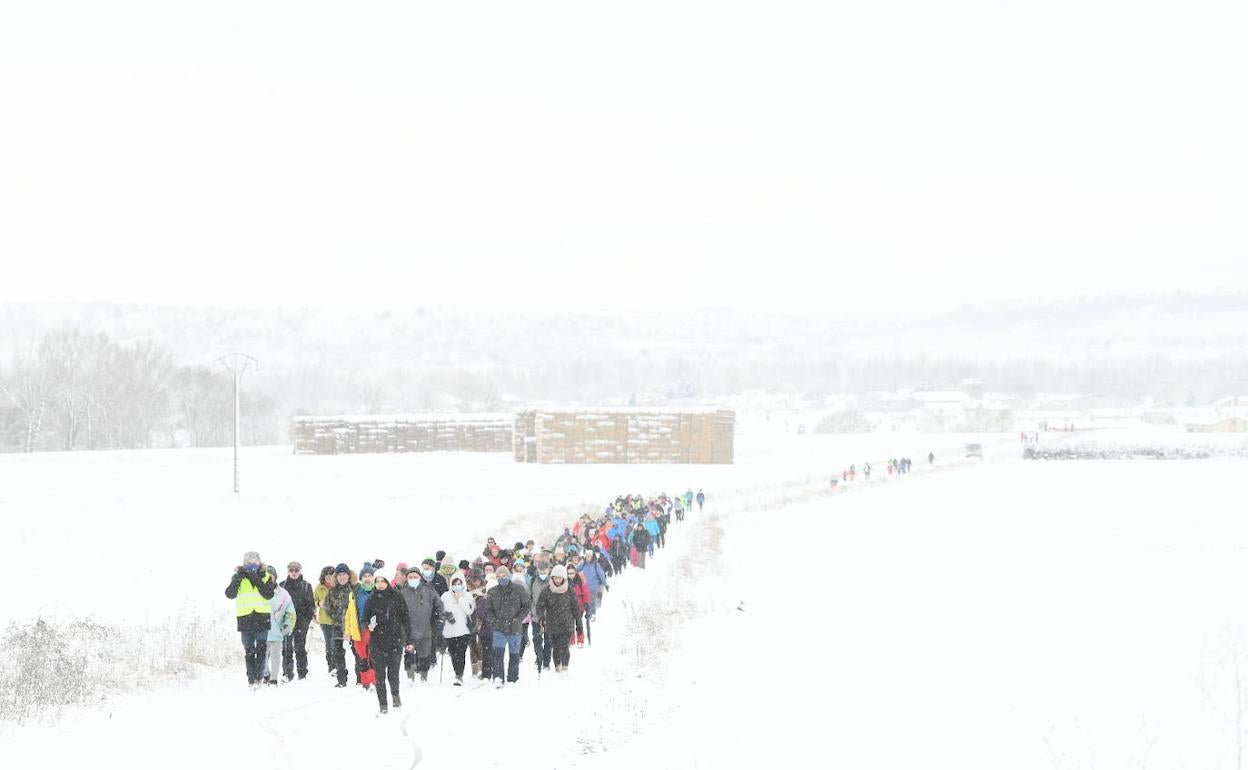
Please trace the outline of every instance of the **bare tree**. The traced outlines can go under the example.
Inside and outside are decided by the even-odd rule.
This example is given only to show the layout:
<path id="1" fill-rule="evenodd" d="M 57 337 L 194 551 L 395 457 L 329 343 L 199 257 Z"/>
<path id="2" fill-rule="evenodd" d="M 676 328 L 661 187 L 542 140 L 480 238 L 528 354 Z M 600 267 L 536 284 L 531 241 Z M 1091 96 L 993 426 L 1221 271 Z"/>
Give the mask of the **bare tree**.
<path id="1" fill-rule="evenodd" d="M 14 354 L 11 374 L 6 378 L 0 378 L 0 390 L 20 414 L 24 425 L 22 441 L 22 452 L 34 452 L 38 447 L 45 411 L 52 396 L 48 374 L 43 366 L 34 343 Z"/>

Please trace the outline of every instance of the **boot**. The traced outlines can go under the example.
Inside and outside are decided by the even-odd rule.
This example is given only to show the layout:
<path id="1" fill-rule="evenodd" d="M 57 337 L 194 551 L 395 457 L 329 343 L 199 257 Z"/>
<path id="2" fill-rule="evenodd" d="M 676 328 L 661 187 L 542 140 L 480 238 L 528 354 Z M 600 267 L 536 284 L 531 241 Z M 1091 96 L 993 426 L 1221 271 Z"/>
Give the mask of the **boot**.
<path id="1" fill-rule="evenodd" d="M 402 708 L 402 703 L 398 692 L 393 692 L 391 698 L 393 707 L 398 708 Z"/>
<path id="2" fill-rule="evenodd" d="M 428 672 L 423 670 L 420 674 L 420 680 L 422 683 L 427 682 L 428 676 Z"/>
<path id="3" fill-rule="evenodd" d="M 463 676 L 455 676 L 454 686 L 463 686 Z"/>

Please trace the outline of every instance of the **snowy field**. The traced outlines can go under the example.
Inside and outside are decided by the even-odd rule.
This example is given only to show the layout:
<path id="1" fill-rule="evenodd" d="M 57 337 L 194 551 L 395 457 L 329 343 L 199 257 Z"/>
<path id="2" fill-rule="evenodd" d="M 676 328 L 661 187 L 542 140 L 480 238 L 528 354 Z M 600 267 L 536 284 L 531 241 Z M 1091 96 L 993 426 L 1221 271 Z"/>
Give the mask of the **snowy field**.
<path id="1" fill-rule="evenodd" d="M 187 618 L 209 623 L 192 643 L 220 650 L 193 665 L 132 672 L 141 687 L 21 725 L 0 723 L 0 756 L 47 767 L 217 768 L 236 763 L 241 742 L 267 767 L 448 767 L 468 756 L 492 762 L 471 715 L 503 711 L 486 729 L 533 768 L 894 767 L 1006 768 L 1235 767 L 1235 676 L 1248 677 L 1248 614 L 1239 598 L 1248 579 L 1248 524 L 1237 501 L 1248 460 L 1158 462 L 1016 462 L 1016 436 L 990 439 L 985 463 L 956 460 L 967 437 L 872 434 L 864 436 L 740 436 L 735 466 L 530 466 L 492 455 L 294 457 L 279 448 L 248 452 L 241 498 L 229 494 L 229 453 L 216 450 L 0 457 L 0 543 L 14 575 L 88 575 L 85 587 L 15 591 L 0 611 L 5 626 L 41 617 L 67 622 L 82 618 L 176 639 Z M 684 489 L 707 489 L 708 511 L 673 530 L 670 546 L 645 573 L 632 569 L 612 587 L 589 649 L 575 650 L 568 679 L 537 681 L 527 664 L 514 690 L 405 685 L 405 710 L 379 721 L 372 693 L 332 690 L 311 633 L 312 678 L 274 692 L 246 692 L 224 583 L 243 550 L 253 546 L 274 563 L 299 557 L 311 573 L 322 563 L 417 560 L 441 546 L 466 559 L 488 534 L 505 541 L 537 535 L 618 493 Z M 865 459 L 876 465 L 875 481 L 831 493 L 828 471 Z M 917 472 L 900 483 L 881 474 L 887 455 L 912 455 Z M 569 709 L 544 734 L 534 695 Z M 918 462 L 930 447 L 940 459 L 933 471 Z"/>

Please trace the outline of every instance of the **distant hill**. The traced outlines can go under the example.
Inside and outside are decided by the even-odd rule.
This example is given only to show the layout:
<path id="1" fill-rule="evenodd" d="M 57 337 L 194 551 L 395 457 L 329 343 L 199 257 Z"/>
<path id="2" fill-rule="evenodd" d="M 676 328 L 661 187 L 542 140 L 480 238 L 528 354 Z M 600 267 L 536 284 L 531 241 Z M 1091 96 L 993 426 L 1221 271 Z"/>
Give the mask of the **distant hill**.
<path id="1" fill-rule="evenodd" d="M 1232 384 L 1248 361 L 1248 295 L 1172 295 L 965 306 L 931 317 L 766 315 L 726 308 L 678 311 L 640 301 L 636 312 L 626 316 L 561 313 L 554 308 L 536 308 L 530 313 L 489 313 L 417 308 L 374 312 L 282 307 L 249 309 L 173 307 L 103 303 L 58 305 L 0 304 L 0 367 L 16 346 L 58 326 L 101 331 L 118 340 L 155 339 L 167 347 L 178 363 L 210 365 L 225 350 L 243 350 L 262 361 L 253 382 L 279 394 L 279 401 L 292 411 L 445 408 L 458 399 L 485 405 L 511 399 L 619 399 L 653 390 L 670 398 L 709 398 L 755 387 L 797 392 L 895 387 L 915 381 L 949 382 L 966 375 L 1002 379 L 1027 367 L 1027 382 L 1037 387 L 1061 387 L 1063 368 L 1083 367 L 1082 381 L 1120 381 L 1108 370 L 1151 359 L 1153 378 L 1172 387 L 1185 370 L 1215 393 Z"/>

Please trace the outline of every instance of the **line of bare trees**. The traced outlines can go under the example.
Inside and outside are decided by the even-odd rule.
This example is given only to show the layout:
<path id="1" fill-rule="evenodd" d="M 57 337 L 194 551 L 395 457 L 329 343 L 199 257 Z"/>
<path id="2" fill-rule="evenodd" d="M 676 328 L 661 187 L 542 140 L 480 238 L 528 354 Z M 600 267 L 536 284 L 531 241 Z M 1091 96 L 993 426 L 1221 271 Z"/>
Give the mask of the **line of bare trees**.
<path id="1" fill-rule="evenodd" d="M 216 446 L 232 443 L 233 407 L 232 381 L 229 375 L 210 366 L 177 366 L 164 346 L 149 340 L 121 343 L 101 333 L 92 334 L 73 329 L 58 329 L 17 349 L 7 367 L 0 364 L 0 452 L 89 449 L 127 449 L 178 446 Z M 244 389 L 242 434 L 246 444 L 275 443 L 279 434 L 274 400 L 252 389 Z"/>

